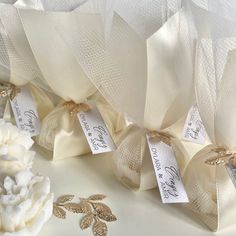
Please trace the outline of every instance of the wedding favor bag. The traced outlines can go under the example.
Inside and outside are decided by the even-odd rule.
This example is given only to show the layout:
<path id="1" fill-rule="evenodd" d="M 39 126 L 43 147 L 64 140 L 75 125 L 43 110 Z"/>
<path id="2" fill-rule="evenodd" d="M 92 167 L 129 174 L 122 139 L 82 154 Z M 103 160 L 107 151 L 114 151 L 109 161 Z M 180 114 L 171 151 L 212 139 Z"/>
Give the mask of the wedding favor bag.
<path id="1" fill-rule="evenodd" d="M 93 72 L 88 70 L 94 83 L 99 85 L 100 92 L 119 109 L 125 113 L 130 121 L 136 123 L 125 130 L 119 143 L 118 148 L 113 157 L 114 162 L 113 166 L 116 174 L 120 180 L 130 187 L 144 190 L 156 187 L 157 183 L 147 145 L 146 138 L 148 131 L 157 131 L 166 132 L 171 140 L 171 145 L 174 150 L 178 160 L 180 169 L 183 170 L 187 158 L 180 142 L 165 129 L 169 127 L 185 114 L 193 102 L 192 79 L 192 42 L 186 20 L 183 10 L 178 11 L 178 3 L 170 5 L 166 4 L 167 8 L 155 1 L 156 5 L 149 2 L 149 4 L 142 6 L 143 12 L 148 12 L 143 19 L 142 25 L 133 25 L 136 19 L 130 19 L 123 8 L 123 12 L 121 6 L 116 6 L 110 33 L 104 53 L 96 44 L 96 53 L 100 51 L 99 58 L 103 61 L 100 62 L 105 70 L 105 76 L 100 79 L 102 74 L 98 67 L 93 68 Z M 132 3 L 128 0 L 125 6 L 128 11 L 133 11 L 135 17 L 139 18 L 138 10 L 141 5 Z M 161 18 L 157 13 L 161 14 L 161 10 L 166 9 L 166 18 L 163 18 L 159 21 L 155 20 Z M 120 20 L 118 14 L 124 17 L 130 28 Z M 152 8 L 156 8 L 150 13 L 156 13 L 153 18 L 148 14 Z M 119 35 L 119 43 L 117 40 L 117 35 Z M 95 60 L 91 56 L 90 60 Z M 163 23 L 168 19 L 164 26 Z"/>
<path id="2" fill-rule="evenodd" d="M 191 0 L 188 5 L 195 22 L 198 34 L 198 41 L 196 49 L 195 86 L 198 106 L 204 125 L 213 144 L 204 148 L 194 156 L 188 165 L 184 173 L 184 181 L 190 202 L 187 207 L 191 209 L 211 230 L 215 231 L 235 223 L 236 213 L 236 206 L 234 202 L 236 198 L 235 181 L 235 149 L 236 145 L 235 114 L 236 106 L 235 99 L 236 83 L 235 76 L 236 50 L 235 13 L 236 5 L 234 1 L 227 1 L 227 3 L 222 1 L 202 1 L 202 5 L 197 5 Z"/>
<path id="3" fill-rule="evenodd" d="M 9 120 L 11 118 L 9 105 L 9 101 L 6 97 L 11 94 L 10 98 L 11 100 L 17 96 L 21 91 L 21 87 L 27 86 L 29 90 L 38 113 L 39 119 L 42 119 L 49 112 L 53 109 L 54 105 L 50 93 L 44 91 L 49 89 L 48 88 L 35 60 L 27 40 L 17 9 L 14 5 L 0 3 L 0 18 L 1 22 L 0 27 L 0 47 L 1 45 L 0 59 L 1 96 L 2 104 L 2 110 L 4 110 L 6 105 L 5 114 L 2 115 Z"/>
<path id="4" fill-rule="evenodd" d="M 73 32 L 79 28 L 79 22 L 83 27 L 80 33 L 86 32 L 87 23 L 86 19 L 92 14 L 83 14 L 78 11 L 63 12 L 49 11 L 43 11 L 24 9 L 19 10 L 24 29 L 36 60 L 43 75 L 47 83 L 56 94 L 60 96 L 63 100 L 44 120 L 42 124 L 41 134 L 38 139 L 38 143 L 42 146 L 54 152 L 54 159 L 62 158 L 86 154 L 90 151 L 89 147 L 77 116 L 77 112 L 82 111 L 89 111 L 90 103 L 93 99 L 104 120 L 106 125 L 114 139 L 119 132 L 125 125 L 124 119 L 110 106 L 98 92 L 96 88 L 85 73 L 80 63 L 74 55 L 74 52 L 64 38 L 65 34 L 69 37 L 74 36 Z M 74 106 L 78 105 L 78 110 L 74 113 L 69 110 L 67 104 Z M 84 21 L 78 21 L 81 17 Z M 38 25 L 38 31 L 34 31 Z M 80 104 L 83 104 L 81 111 Z M 84 106 L 85 110 L 82 108 Z"/>

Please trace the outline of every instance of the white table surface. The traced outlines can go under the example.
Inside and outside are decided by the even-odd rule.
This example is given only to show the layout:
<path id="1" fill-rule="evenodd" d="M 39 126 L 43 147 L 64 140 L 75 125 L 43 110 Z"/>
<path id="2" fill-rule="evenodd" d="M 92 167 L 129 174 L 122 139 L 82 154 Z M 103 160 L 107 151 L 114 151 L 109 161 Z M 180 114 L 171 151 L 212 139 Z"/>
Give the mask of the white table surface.
<path id="1" fill-rule="evenodd" d="M 50 161 L 50 154 L 39 148 L 35 147 L 37 154 L 34 166 L 34 172 L 49 176 L 51 180 L 51 187 L 56 197 L 66 194 L 74 194 L 83 197 L 87 197 L 93 194 L 100 193 L 107 195 L 107 198 L 103 202 L 109 205 L 118 219 L 116 222 L 108 223 L 108 235 L 113 236 L 150 236 L 154 235 L 163 236 L 183 235 L 196 236 L 209 236 L 214 234 L 207 229 L 204 225 L 189 212 L 185 210 L 179 205 L 164 205 L 161 203 L 158 189 L 144 192 L 133 192 L 122 185 L 113 175 L 110 163 L 110 154 L 102 155 L 71 158 L 54 162 Z M 79 222 L 83 214 L 77 214 L 69 213 L 67 219 L 63 220 L 53 217 L 50 220 L 43 228 L 39 236 L 86 236 L 93 235 L 91 229 L 82 231 L 79 226 Z M 236 232 L 236 226 L 229 228 L 217 233 L 217 235 L 224 236 L 233 236 Z"/>

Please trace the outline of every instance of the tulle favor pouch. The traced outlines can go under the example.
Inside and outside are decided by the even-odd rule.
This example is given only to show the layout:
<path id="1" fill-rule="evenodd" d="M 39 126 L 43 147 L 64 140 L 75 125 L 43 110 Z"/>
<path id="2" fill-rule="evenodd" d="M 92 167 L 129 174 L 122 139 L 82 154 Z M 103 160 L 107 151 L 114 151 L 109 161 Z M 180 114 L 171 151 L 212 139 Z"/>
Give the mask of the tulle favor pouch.
<path id="1" fill-rule="evenodd" d="M 236 197 L 235 182 L 235 151 L 236 143 L 235 116 L 236 106 L 235 100 L 236 82 L 235 78 L 236 48 L 236 26 L 235 15 L 236 5 L 234 1 L 204 1 L 198 6 L 194 1 L 190 1 L 188 5 L 194 19 L 199 37 L 196 49 L 195 85 L 197 102 L 201 117 L 212 143 L 204 148 L 193 157 L 189 163 L 184 173 L 184 181 L 190 202 L 187 206 L 213 231 L 219 230 L 235 223 L 236 213 L 236 208 L 235 201 Z"/>
<path id="2" fill-rule="evenodd" d="M 89 104 L 92 102 L 96 101 L 96 107 L 99 111 L 105 124 L 115 143 L 116 143 L 119 137 L 122 130 L 126 127 L 126 123 L 124 118 L 122 114 L 115 111 L 110 104 L 108 104 L 104 98 L 98 92 L 93 95 L 88 97 L 85 103 L 79 103 L 77 106 L 74 102 L 68 101 L 70 102 L 63 101 L 50 113 L 46 116 L 42 123 L 41 132 L 37 140 L 40 145 L 45 148 L 49 150 L 53 151 L 53 160 L 63 159 L 68 157 L 79 156 L 87 154 L 91 152 L 91 148 L 82 129 L 81 124 L 77 116 L 77 112 L 83 111 L 84 112 L 89 112 L 91 108 Z M 72 111 L 76 105 L 78 109 L 73 112 Z"/>
<path id="3" fill-rule="evenodd" d="M 84 71 L 80 63 L 75 56 L 69 45 L 64 38 L 64 34 L 68 34 L 68 38 L 72 35 L 74 30 L 77 30 L 78 26 L 77 19 L 83 18 L 83 27 L 88 27 L 86 19 L 90 14 L 82 14 L 79 10 L 65 11 L 41 11 L 33 9 L 23 9 L 19 10 L 24 27 L 28 40 L 40 69 L 47 83 L 55 93 L 64 100 L 51 112 L 45 118 L 42 123 L 41 132 L 38 138 L 38 144 L 53 152 L 53 160 L 58 159 L 86 154 L 90 151 L 90 147 L 87 141 L 88 137 L 84 135 L 82 127 L 78 117 L 78 112 L 88 112 L 92 110 L 91 101 L 95 101 L 96 106 L 100 113 L 108 130 L 115 141 L 116 137 L 125 124 L 124 119 L 107 103 L 87 76 Z M 86 31 L 86 28 L 82 28 L 82 32 Z M 35 33 L 35 27 L 39 28 Z"/>
<path id="4" fill-rule="evenodd" d="M 193 81 L 192 70 L 193 64 L 192 55 L 193 41 L 188 28 L 185 14 L 183 10 L 180 10 L 167 21 L 158 31 L 148 38 L 146 42 L 147 48 L 147 59 L 144 65 L 147 65 L 147 73 L 145 81 L 147 81 L 147 88 L 145 96 L 144 122 L 141 128 L 135 125 L 130 125 L 125 132 L 120 140 L 119 146 L 113 157 L 115 174 L 124 184 L 133 189 L 138 190 L 144 190 L 151 189 L 157 186 L 156 176 L 154 171 L 157 167 L 150 156 L 150 151 L 153 150 L 147 142 L 147 134 L 149 139 L 154 140 L 154 144 L 160 142 L 168 147 L 168 149 L 173 151 L 172 155 L 176 157 L 178 167 L 181 173 L 183 171 L 188 160 L 188 156 L 179 139 L 171 126 L 184 116 L 194 101 L 193 90 Z M 141 94 L 135 94 L 138 98 Z M 133 99 L 137 97 L 132 94 Z M 161 183 L 158 179 L 159 187 Z M 159 154 L 164 156 L 166 153 Z M 160 151 L 164 147 L 160 147 Z"/>
<path id="5" fill-rule="evenodd" d="M 40 132 L 40 120 L 42 120 L 46 114 L 52 110 L 54 106 L 49 92 L 46 92 L 47 87 L 35 60 L 29 45 L 19 16 L 16 7 L 11 4 L 6 4 L 0 3 L 0 43 L 1 47 L 0 58 L 0 74 L 1 112 L 1 116 L 8 120 L 16 121 L 18 128 L 30 131 L 33 137 Z M 15 119 L 11 113 L 10 103 L 12 108 Z"/>

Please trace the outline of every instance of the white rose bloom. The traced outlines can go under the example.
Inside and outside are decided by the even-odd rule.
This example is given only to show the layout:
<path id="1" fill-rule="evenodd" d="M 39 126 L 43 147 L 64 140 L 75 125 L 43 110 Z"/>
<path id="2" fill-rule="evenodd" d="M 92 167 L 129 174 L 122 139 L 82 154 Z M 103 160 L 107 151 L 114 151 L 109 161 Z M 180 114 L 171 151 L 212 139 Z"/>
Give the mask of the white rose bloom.
<path id="1" fill-rule="evenodd" d="M 10 123 L 6 123 L 4 120 L 0 120 L 0 171 L 2 176 L 6 173 L 9 175 L 13 175 L 17 172 L 25 169 L 29 169 L 32 167 L 33 157 L 34 159 L 35 152 L 29 150 L 32 146 L 34 142 L 30 136 L 28 132 L 21 131 L 15 126 Z"/>
<path id="2" fill-rule="evenodd" d="M 13 177 L 7 176 L 1 184 L 0 193 L 0 236 L 33 236 L 37 235 L 40 231 L 45 222 L 48 221 L 52 214 L 53 202 L 53 196 L 50 192 L 50 182 L 49 178 L 33 174 L 32 172 L 25 170 L 26 171 L 19 172 Z"/>

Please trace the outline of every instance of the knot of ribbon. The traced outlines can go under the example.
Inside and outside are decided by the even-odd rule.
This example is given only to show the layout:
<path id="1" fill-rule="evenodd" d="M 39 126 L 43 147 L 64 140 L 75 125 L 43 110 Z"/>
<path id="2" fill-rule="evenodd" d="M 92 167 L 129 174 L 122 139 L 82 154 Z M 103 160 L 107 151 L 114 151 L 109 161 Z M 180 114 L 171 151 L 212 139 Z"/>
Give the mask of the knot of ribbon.
<path id="1" fill-rule="evenodd" d="M 85 103 L 80 103 L 78 104 L 72 101 L 67 101 L 62 105 L 66 108 L 67 108 L 70 114 L 71 115 L 75 115 L 80 112 L 82 111 L 84 112 L 88 112 L 91 108 L 89 104 Z"/>
<path id="2" fill-rule="evenodd" d="M 225 165 L 230 163 L 234 165 L 236 165 L 236 153 L 228 150 L 226 148 L 220 147 L 219 148 L 215 148 L 211 149 L 211 152 L 214 152 L 216 155 L 206 160 L 205 163 L 209 165 Z"/>
<path id="3" fill-rule="evenodd" d="M 9 97 L 11 101 L 12 100 L 20 93 L 20 88 L 8 82 L 1 82 L 0 85 L 0 97 L 4 97 L 2 98 Z"/>
<path id="4" fill-rule="evenodd" d="M 173 138 L 173 136 L 167 133 L 155 131 L 149 131 L 148 134 L 150 138 L 155 140 L 157 142 L 162 142 L 169 146 L 171 146 L 171 138 Z"/>

